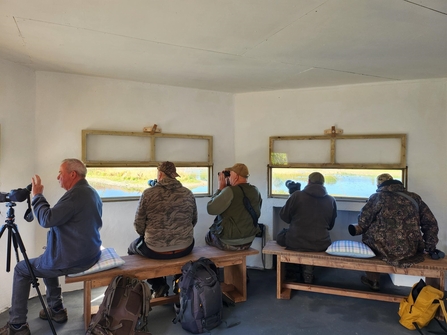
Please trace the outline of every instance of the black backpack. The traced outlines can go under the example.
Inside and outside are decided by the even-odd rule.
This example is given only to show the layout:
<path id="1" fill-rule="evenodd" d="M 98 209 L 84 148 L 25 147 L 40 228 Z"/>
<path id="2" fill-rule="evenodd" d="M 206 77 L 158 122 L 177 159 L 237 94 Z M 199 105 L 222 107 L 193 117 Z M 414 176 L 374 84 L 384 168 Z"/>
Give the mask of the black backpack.
<path id="1" fill-rule="evenodd" d="M 108 286 L 105 292 L 103 300 L 99 308 L 98 313 L 94 315 L 85 335 L 151 335 L 147 330 L 147 319 L 150 309 L 151 291 L 148 282 L 133 278 L 116 276 Z"/>
<path id="2" fill-rule="evenodd" d="M 216 265 L 209 259 L 203 257 L 196 261 L 191 261 L 185 264 L 182 268 L 182 274 L 178 281 L 178 286 L 180 297 L 179 306 L 175 306 L 177 315 L 173 322 L 174 323 L 180 322 L 183 329 L 195 334 L 207 332 L 221 324 L 223 307 L 222 298 L 222 291 L 218 277 Z"/>

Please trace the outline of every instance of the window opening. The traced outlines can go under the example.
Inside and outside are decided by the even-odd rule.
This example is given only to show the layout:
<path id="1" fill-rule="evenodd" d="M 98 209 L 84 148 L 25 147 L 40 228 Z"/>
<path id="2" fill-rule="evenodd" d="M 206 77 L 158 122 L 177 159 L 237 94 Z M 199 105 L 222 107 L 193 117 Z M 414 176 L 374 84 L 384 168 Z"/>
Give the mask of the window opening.
<path id="1" fill-rule="evenodd" d="M 325 130 L 324 135 L 298 136 L 273 136 L 269 138 L 268 191 L 270 197 L 286 197 L 290 194 L 285 184 L 288 179 L 301 183 L 301 190 L 307 185 L 307 178 L 310 173 L 317 171 L 325 175 L 325 185 L 328 193 L 339 199 L 358 200 L 365 200 L 377 189 L 375 179 L 380 173 L 389 173 L 396 179 L 400 180 L 407 187 L 407 179 L 408 170 L 406 164 L 406 134 L 389 134 L 345 135 L 342 130 L 336 129 L 334 125 L 331 129 Z"/>

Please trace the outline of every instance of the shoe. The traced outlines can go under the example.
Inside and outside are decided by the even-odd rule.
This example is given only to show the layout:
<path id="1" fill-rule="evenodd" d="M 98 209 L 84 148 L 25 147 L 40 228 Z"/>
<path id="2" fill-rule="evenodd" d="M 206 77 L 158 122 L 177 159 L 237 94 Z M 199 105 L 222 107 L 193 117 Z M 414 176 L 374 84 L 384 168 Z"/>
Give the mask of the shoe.
<path id="1" fill-rule="evenodd" d="M 380 290 L 379 283 L 378 281 L 374 281 L 369 279 L 365 276 L 362 276 L 361 278 L 361 282 L 367 286 L 374 291 L 378 291 Z"/>
<path id="2" fill-rule="evenodd" d="M 301 268 L 301 274 L 303 278 L 304 283 L 308 284 L 312 284 L 314 280 L 315 279 L 313 274 L 314 268 L 314 266 L 310 265 L 302 265 Z"/>
<path id="3" fill-rule="evenodd" d="M 57 323 L 64 323 L 68 320 L 68 316 L 67 309 L 65 308 L 62 309 L 57 312 L 56 312 L 50 308 L 48 308 L 48 312 L 51 317 L 51 319 Z M 45 320 L 47 320 L 47 316 L 43 308 L 39 313 L 39 318 Z"/>
<path id="4" fill-rule="evenodd" d="M 4 327 L 0 328 L 0 335 L 29 335 L 31 334 L 28 323 L 23 324 L 19 329 L 15 329 L 13 326 L 12 327 L 8 321 L 7 323 Z"/>
<path id="5" fill-rule="evenodd" d="M 154 290 L 153 288 L 151 298 L 156 298 L 160 297 L 167 296 L 167 294 L 169 290 L 169 285 L 165 283 L 166 284 L 164 284 L 160 286 L 156 289 Z"/>
<path id="6" fill-rule="evenodd" d="M 304 282 L 304 283 L 308 284 L 312 284 L 314 280 L 314 278 L 313 274 L 305 273 L 302 274 Z"/>
<path id="7" fill-rule="evenodd" d="M 172 283 L 173 293 L 174 295 L 178 295 L 180 292 L 179 284 L 180 278 L 180 277 L 178 278 L 174 278 Z"/>

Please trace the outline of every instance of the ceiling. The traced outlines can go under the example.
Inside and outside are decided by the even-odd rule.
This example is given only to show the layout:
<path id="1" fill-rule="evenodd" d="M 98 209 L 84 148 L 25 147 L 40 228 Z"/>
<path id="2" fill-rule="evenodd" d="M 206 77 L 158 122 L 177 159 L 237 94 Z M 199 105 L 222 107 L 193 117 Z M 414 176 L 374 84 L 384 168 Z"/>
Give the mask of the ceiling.
<path id="1" fill-rule="evenodd" d="M 447 78 L 447 0 L 151 0 L 0 0 L 0 58 L 37 70 L 96 76 L 235 93 L 271 90 L 288 89 L 433 78 Z"/>

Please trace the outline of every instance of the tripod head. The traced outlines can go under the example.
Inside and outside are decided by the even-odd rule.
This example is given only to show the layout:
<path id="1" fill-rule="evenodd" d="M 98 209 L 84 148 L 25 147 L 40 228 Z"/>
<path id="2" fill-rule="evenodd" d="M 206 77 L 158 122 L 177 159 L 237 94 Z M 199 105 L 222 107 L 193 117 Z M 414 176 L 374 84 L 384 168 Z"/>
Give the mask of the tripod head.
<path id="1" fill-rule="evenodd" d="M 6 224 L 14 224 L 15 218 L 15 211 L 13 207 L 16 206 L 16 203 L 12 202 L 8 202 L 7 204 L 6 202 L 6 207 L 8 207 L 6 214 L 6 221 L 5 219 Z"/>

